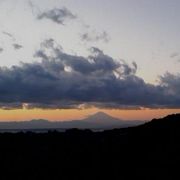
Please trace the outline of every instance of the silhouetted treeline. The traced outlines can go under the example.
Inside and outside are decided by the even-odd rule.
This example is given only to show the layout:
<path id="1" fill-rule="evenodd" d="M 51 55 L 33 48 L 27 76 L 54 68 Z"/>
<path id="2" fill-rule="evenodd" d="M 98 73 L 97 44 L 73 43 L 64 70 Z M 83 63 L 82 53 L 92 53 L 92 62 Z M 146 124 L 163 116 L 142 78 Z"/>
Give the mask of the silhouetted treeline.
<path id="1" fill-rule="evenodd" d="M 107 179 L 113 180 L 136 179 L 134 178 L 151 180 L 158 179 L 178 179 L 178 170 L 180 163 L 180 114 L 175 114 L 162 119 L 152 121 L 143 125 L 133 128 L 117 129 L 101 132 L 93 132 L 89 130 L 82 130 L 74 129 L 68 130 L 64 133 L 56 132 L 56 131 L 45 133 L 33 133 L 29 132 L 25 133 L 4 133 L 0 134 L 0 179 L 17 179 L 34 180 L 47 179 L 51 180 L 72 179 L 94 180 Z"/>

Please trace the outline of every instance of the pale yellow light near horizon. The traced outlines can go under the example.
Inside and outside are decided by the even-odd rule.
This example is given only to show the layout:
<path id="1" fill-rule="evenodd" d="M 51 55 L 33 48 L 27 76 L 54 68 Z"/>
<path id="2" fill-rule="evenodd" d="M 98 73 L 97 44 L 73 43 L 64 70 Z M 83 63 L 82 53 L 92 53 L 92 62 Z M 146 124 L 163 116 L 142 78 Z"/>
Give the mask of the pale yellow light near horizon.
<path id="1" fill-rule="evenodd" d="M 178 113 L 180 113 L 180 109 L 153 109 L 133 110 L 125 110 L 105 109 L 89 108 L 91 109 L 75 110 L 77 109 L 59 110 L 52 110 L 32 109 L 28 110 L 26 109 L 8 110 L 4 110 L 0 109 L 0 121 L 21 121 L 35 119 L 46 119 L 52 121 L 61 121 L 66 120 L 64 121 L 82 119 L 88 116 L 97 112 L 102 111 L 114 117 L 115 117 L 126 120 L 150 120 L 154 118 L 158 118 L 163 117 L 169 114 Z"/>

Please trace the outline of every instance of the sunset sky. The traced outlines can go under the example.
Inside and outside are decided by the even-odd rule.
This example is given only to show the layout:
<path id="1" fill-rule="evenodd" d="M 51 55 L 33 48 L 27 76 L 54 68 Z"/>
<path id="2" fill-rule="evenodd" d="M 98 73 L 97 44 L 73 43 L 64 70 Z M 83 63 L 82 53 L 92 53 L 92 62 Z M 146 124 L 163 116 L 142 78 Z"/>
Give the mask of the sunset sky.
<path id="1" fill-rule="evenodd" d="M 0 116 L 0 121 L 13 120 L 19 121 L 42 118 L 52 120 L 64 120 L 81 119 L 89 115 L 99 111 L 103 111 L 115 117 L 130 120 L 147 120 L 164 116 L 173 113 L 180 113 L 180 0 L 79 0 L 0 0 Z"/>

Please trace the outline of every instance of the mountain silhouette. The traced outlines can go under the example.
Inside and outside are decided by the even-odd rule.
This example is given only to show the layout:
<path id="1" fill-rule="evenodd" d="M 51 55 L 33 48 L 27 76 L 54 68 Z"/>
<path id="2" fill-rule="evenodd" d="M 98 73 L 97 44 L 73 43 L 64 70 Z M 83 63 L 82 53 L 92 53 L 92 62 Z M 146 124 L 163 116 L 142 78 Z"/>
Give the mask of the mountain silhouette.
<path id="1" fill-rule="evenodd" d="M 119 122 L 126 123 L 120 119 L 116 118 L 113 117 L 103 112 L 98 112 L 94 114 L 89 116 L 85 119 L 83 120 L 86 122 L 96 123 L 101 124 L 114 124 L 121 123 Z"/>
<path id="2" fill-rule="evenodd" d="M 113 117 L 103 112 L 98 112 L 94 114 L 89 116 L 86 118 L 81 120 L 61 121 L 50 121 L 42 119 L 36 119 L 28 121 L 15 122 L 0 122 L 0 130 L 19 130 L 24 129 L 22 130 L 31 129 L 39 129 L 37 130 L 46 129 L 60 129 L 58 130 L 75 128 L 84 129 L 105 129 L 122 128 L 126 127 L 135 126 L 144 123 L 144 121 L 131 121 L 123 120 L 116 118 Z"/>

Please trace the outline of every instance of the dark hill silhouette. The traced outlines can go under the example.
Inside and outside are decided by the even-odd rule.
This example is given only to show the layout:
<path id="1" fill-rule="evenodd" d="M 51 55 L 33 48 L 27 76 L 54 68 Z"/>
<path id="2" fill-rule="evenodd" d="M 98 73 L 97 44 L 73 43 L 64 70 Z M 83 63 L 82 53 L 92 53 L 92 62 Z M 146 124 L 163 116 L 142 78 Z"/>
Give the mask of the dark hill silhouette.
<path id="1" fill-rule="evenodd" d="M 150 122 L 144 124 L 137 127 L 110 130 L 106 130 L 102 132 L 93 132 L 90 130 L 84 130 L 72 129 L 65 132 L 50 131 L 47 133 L 34 133 L 30 132 L 22 133 L 0 133 L 0 173 L 1 179 L 29 179 L 42 179 L 63 180 L 67 179 L 90 180 L 95 179 L 99 180 L 103 179 L 122 180 L 132 179 L 155 180 L 163 180 L 165 179 L 172 180 L 180 178 L 179 172 L 180 152 L 180 114 L 174 114 L 161 119 L 155 119 Z"/>
<path id="2" fill-rule="evenodd" d="M 143 131 L 144 134 L 149 133 L 153 136 L 154 134 L 159 136 L 159 134 L 168 136 L 170 137 L 176 133 L 176 134 L 180 135 L 180 114 L 171 114 L 173 115 L 169 115 L 163 118 L 158 119 L 154 119 L 151 121 L 137 127 L 136 130 L 137 131 L 140 133 Z"/>
<path id="3" fill-rule="evenodd" d="M 153 119 L 152 121 L 148 122 L 141 126 L 144 126 L 142 127 L 157 128 L 162 128 L 169 129 L 180 128 L 180 114 L 172 114 L 160 119 Z"/>
<path id="4" fill-rule="evenodd" d="M 2 131 L 9 130 L 33 130 L 37 129 L 38 130 L 45 129 L 49 130 L 47 129 L 68 129 L 72 128 L 87 129 L 85 128 L 92 129 L 109 129 L 126 127 L 138 125 L 144 123 L 143 121 L 133 121 L 121 120 L 117 118 L 115 118 L 107 114 L 102 112 L 98 112 L 98 113 L 92 115 L 82 120 L 62 121 L 54 121 L 54 122 L 42 119 L 32 120 L 28 121 L 14 122 L 0 122 L 0 130 Z"/>

